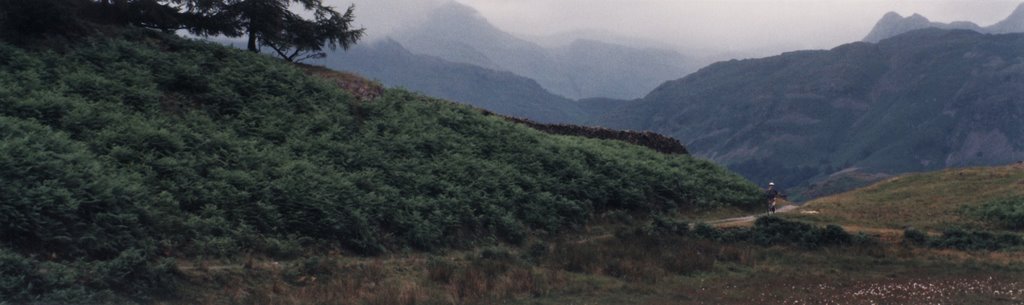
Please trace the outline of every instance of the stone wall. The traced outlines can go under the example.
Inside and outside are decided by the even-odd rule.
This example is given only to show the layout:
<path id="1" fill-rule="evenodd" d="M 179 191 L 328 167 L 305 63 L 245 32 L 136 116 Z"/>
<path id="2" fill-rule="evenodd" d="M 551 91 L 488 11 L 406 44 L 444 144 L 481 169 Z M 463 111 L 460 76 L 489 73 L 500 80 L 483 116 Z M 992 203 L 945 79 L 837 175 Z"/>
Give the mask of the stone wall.
<path id="1" fill-rule="evenodd" d="M 496 115 L 512 122 L 522 124 L 537 130 L 547 133 L 552 134 L 576 136 L 599 139 L 616 140 L 650 148 L 656 151 L 667 154 L 688 154 L 687 149 L 676 139 L 649 131 L 640 132 L 634 131 L 626 131 L 603 128 L 564 124 L 544 124 L 521 118 L 511 117 L 496 114 L 485 110 L 484 113 L 490 115 Z"/>

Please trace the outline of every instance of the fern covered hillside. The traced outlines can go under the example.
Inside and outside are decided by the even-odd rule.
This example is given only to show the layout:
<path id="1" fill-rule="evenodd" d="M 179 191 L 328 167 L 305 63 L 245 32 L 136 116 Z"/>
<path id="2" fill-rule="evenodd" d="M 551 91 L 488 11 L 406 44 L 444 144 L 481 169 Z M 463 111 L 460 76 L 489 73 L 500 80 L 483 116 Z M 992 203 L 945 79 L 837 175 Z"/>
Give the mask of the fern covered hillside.
<path id="1" fill-rule="evenodd" d="M 87 39 L 56 49 L 18 47 L 0 42 L 0 272 L 0 300 L 9 302 L 74 303 L 145 301 L 176 295 L 182 272 L 177 261 L 231 258 L 240 255 L 285 258 L 327 251 L 362 255 L 471 247 L 501 243 L 514 245 L 580 228 L 599 215 L 613 212 L 634 215 L 729 208 L 750 209 L 759 199 L 754 185 L 714 164 L 682 155 L 666 155 L 621 142 L 548 135 L 465 106 L 392 89 L 372 101 L 357 101 L 328 81 L 309 76 L 295 66 L 269 57 L 143 30 L 133 30 Z"/>

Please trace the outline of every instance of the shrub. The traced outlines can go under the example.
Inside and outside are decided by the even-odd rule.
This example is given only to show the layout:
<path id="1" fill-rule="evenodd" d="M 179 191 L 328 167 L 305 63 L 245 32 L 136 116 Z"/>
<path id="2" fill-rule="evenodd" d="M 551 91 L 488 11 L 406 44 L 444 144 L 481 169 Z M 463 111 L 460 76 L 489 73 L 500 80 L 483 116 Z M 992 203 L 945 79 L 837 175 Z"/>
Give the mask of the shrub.
<path id="1" fill-rule="evenodd" d="M 727 242 L 749 242 L 763 246 L 782 245 L 797 245 L 805 248 L 812 249 L 828 246 L 840 246 L 856 244 L 861 245 L 871 245 L 874 239 L 867 236 L 852 236 L 841 227 L 831 224 L 824 227 L 816 227 L 805 223 L 785 220 L 777 217 L 770 216 L 758 218 L 752 228 L 734 228 L 720 230 L 706 224 L 698 224 L 694 230 L 693 235 L 699 238 Z"/>
<path id="2" fill-rule="evenodd" d="M 1024 197 L 1009 197 L 991 201 L 984 204 L 974 212 L 982 218 L 993 222 L 1007 229 L 1020 230 L 1024 229 Z"/>
<path id="3" fill-rule="evenodd" d="M 683 236 L 687 234 L 689 230 L 689 225 L 686 221 L 681 221 L 670 216 L 658 215 L 653 215 L 651 222 L 639 228 L 641 231 L 642 235 L 650 237 L 669 236 Z"/>
<path id="4" fill-rule="evenodd" d="M 924 245 L 928 243 L 928 236 L 923 232 L 917 229 L 913 228 L 908 228 L 904 230 L 904 237 L 903 242 L 910 245 Z"/>
<path id="5" fill-rule="evenodd" d="M 833 224 L 830 224 L 820 231 L 819 240 L 819 244 L 824 245 L 847 245 L 852 243 L 853 237 L 848 233 L 841 227 Z"/>
<path id="6" fill-rule="evenodd" d="M 969 231 L 957 228 L 952 228 L 944 231 L 941 237 L 932 239 L 929 243 L 930 247 L 943 248 L 953 248 L 963 250 L 996 250 L 1014 248 L 1024 246 L 1024 238 L 1016 234 L 1002 233 L 995 233 L 984 231 Z"/>
<path id="7" fill-rule="evenodd" d="M 9 252 L 5 249 L 0 248 L 0 299 L 12 301 L 25 300 L 38 291 L 32 290 L 46 287 L 38 287 L 38 283 L 36 263 L 17 254 Z"/>
<path id="8" fill-rule="evenodd" d="M 720 240 L 722 236 L 722 232 L 716 229 L 710 225 L 702 222 L 695 225 L 695 227 L 693 231 L 693 235 L 700 238 L 712 240 Z"/>

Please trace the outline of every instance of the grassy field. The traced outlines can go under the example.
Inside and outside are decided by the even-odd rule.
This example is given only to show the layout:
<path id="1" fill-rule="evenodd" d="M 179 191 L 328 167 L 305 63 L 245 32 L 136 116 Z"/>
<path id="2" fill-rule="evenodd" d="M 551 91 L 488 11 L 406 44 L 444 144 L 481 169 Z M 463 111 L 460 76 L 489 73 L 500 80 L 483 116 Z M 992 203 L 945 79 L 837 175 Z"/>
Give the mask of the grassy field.
<path id="1" fill-rule="evenodd" d="M 936 172 L 912 174 L 891 178 L 864 188 L 811 201 L 804 206 L 802 212 L 788 217 L 823 223 L 838 223 L 855 226 L 896 229 L 911 227 L 927 230 L 940 230 L 953 226 L 977 229 L 993 229 L 991 225 L 972 215 L 969 210 L 991 201 L 1016 195 L 1024 195 L 1024 166 L 1017 165 L 1007 166 L 952 169 Z"/>
<path id="2" fill-rule="evenodd" d="M 180 269 L 190 281 L 182 300 L 166 300 L 166 304 L 586 304 L 876 304 L 1018 304 L 1024 300 L 1024 282 L 1019 276 L 1024 270 L 1024 252 L 972 252 L 906 247 L 894 244 L 829 247 L 813 250 L 783 246 L 764 247 L 741 243 L 720 243 L 689 237 L 663 237 L 651 240 L 634 235 L 582 241 L 567 240 L 542 246 L 499 247 L 431 254 L 415 253 L 372 258 L 326 255 L 285 262 L 278 262 L 257 258 L 235 262 L 209 262 L 199 265 L 183 265 Z"/>

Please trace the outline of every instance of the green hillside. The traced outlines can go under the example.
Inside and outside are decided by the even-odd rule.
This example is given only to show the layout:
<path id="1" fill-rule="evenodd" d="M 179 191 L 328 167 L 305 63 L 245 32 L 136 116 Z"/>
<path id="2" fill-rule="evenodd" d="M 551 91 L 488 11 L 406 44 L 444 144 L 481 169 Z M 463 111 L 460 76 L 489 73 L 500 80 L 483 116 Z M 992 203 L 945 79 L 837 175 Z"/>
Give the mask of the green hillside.
<path id="1" fill-rule="evenodd" d="M 1024 34 L 988 35 L 974 32 L 930 29 L 907 33 L 874 44 L 861 42 L 843 45 L 830 50 L 791 52 L 772 57 L 716 63 L 684 78 L 665 83 L 643 99 L 625 105 L 606 119 L 609 127 L 653 131 L 681 139 L 692 153 L 717 161 L 759 183 L 775 180 L 785 189 L 826 177 L 840 171 L 856 168 L 870 176 L 877 173 L 893 174 L 955 167 L 1004 164 L 1024 158 L 1024 106 L 1022 94 Z"/>
<path id="2" fill-rule="evenodd" d="M 409 251 L 454 249 L 501 243 L 518 244 L 527 239 L 551 237 L 580 228 L 599 215 L 611 212 L 636 215 L 730 208 L 751 209 L 759 198 L 756 186 L 710 162 L 679 155 L 666 155 L 625 143 L 546 134 L 481 113 L 476 109 L 392 89 L 373 101 L 357 101 L 327 81 L 307 76 L 297 67 L 264 56 L 146 31 L 128 31 L 111 38 L 91 38 L 58 48 L 22 48 L 0 43 L 0 252 L 0 299 L 6 302 L 75 303 L 146 301 L 175 295 L 183 271 L 175 261 L 249 256 L 289 258 L 311 252 L 371 255 Z"/>
<path id="3" fill-rule="evenodd" d="M 1024 176 L 1024 166 L 1020 165 L 997 167 L 980 167 L 911 174 L 890 178 L 867 187 L 832 196 L 817 199 L 809 202 L 804 206 L 804 210 L 813 210 L 814 214 L 801 214 L 798 218 L 817 221 L 867 227 L 876 227 L 901 230 L 907 227 L 939 231 L 954 227 L 991 230 L 1019 229 L 1024 228 Z"/>

